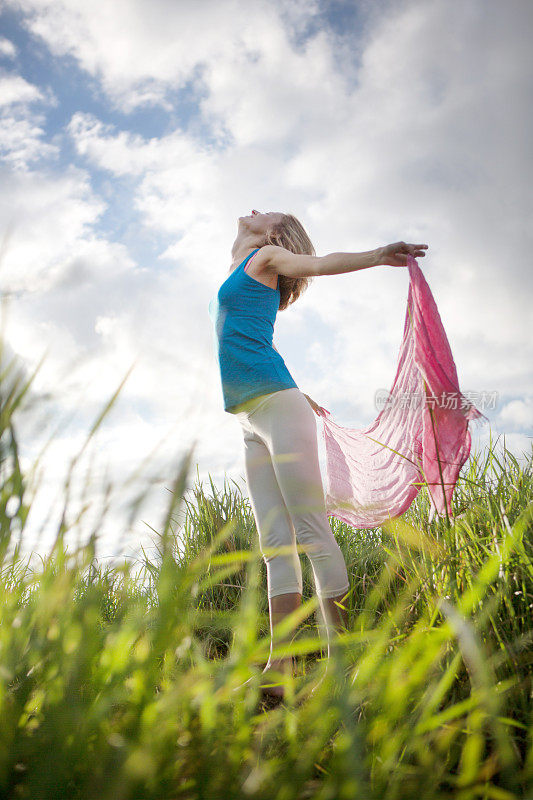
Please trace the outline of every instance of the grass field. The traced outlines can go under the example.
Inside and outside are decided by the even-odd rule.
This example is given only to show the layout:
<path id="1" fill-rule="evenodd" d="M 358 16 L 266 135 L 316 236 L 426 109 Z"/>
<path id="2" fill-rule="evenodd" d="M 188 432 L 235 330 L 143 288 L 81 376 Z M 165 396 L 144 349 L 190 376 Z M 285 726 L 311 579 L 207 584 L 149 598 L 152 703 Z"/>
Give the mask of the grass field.
<path id="1" fill-rule="evenodd" d="M 329 660 L 307 558 L 303 555 L 304 592 L 301 609 L 279 626 L 279 641 L 294 627 L 291 644 L 277 646 L 276 653 L 296 653 L 299 674 L 287 679 L 285 702 L 269 711 L 260 706 L 261 671 L 270 649 L 266 576 L 249 501 L 230 480 L 220 489 L 197 482 L 190 494 L 185 489 L 193 464 L 190 451 L 173 475 L 168 514 L 159 536 L 160 553 L 133 575 L 130 564 L 104 568 L 95 558 L 95 538 L 73 553 L 64 546 L 76 508 L 66 515 L 54 545 L 39 568 L 27 566 L 12 541 L 24 535 L 29 499 L 28 479 L 20 471 L 15 421 L 29 385 L 17 384 L 1 393 L 0 426 L 1 475 L 0 798 L 120 800 L 250 798 L 265 800 L 404 800 L 533 798 L 533 475 L 531 453 L 522 465 L 506 450 L 497 457 L 495 445 L 472 457 L 463 469 L 454 496 L 455 519 L 427 522 L 429 506 L 425 488 L 403 517 L 374 531 L 354 530 L 332 518 L 331 524 L 346 560 L 352 588 L 346 602 L 350 619 L 349 632 L 333 641 Z M 177 510 L 185 511 L 184 522 L 176 525 Z M 95 435 L 106 409 L 88 434 Z"/>

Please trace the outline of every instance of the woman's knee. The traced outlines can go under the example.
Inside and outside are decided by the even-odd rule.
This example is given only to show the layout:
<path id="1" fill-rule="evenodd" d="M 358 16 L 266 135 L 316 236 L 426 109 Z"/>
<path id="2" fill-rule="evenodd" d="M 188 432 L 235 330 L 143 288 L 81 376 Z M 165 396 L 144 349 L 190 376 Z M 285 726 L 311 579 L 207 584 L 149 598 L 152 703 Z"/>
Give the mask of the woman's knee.
<path id="1" fill-rule="evenodd" d="M 268 597 L 281 594 L 291 592 L 302 592 L 302 575 L 301 566 L 297 552 L 284 555 L 263 555 L 267 572 Z"/>
<path id="2" fill-rule="evenodd" d="M 317 515 L 301 516 L 293 519 L 294 528 L 297 541 L 306 551 L 317 553 L 329 554 L 340 549 L 327 520 L 321 513 Z"/>

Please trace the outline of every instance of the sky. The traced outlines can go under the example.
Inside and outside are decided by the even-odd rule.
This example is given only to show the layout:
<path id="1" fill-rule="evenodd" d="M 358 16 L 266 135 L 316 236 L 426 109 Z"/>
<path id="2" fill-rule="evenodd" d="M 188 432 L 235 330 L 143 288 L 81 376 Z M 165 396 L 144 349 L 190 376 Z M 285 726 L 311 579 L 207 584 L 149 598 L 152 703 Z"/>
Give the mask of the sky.
<path id="1" fill-rule="evenodd" d="M 84 444 L 94 420 L 124 380 L 118 399 L 78 461 L 71 480 L 73 519 L 85 502 L 84 516 L 68 535 L 80 539 L 97 530 L 99 558 L 136 557 L 161 528 L 175 474 L 187 450 L 194 448 L 188 487 L 211 476 L 217 488 L 234 479 L 246 494 L 241 427 L 224 409 L 207 304 L 227 275 L 239 217 L 255 209 L 296 214 L 308 232 L 318 254 L 366 251 L 399 240 L 430 245 L 420 263 L 435 298 L 456 362 L 461 391 L 494 398 L 478 406 L 490 422 L 471 428 L 473 453 L 500 437 L 519 459 L 531 449 L 533 423 L 532 331 L 532 62 L 533 5 L 527 0 L 350 0 L 248 0 L 92 0 L 0 0 L 0 284 L 4 338 L 3 363 L 13 357 L 21 376 L 30 376 L 40 363 L 17 426 L 22 466 L 29 472 L 39 456 L 35 494 L 22 545 L 27 552 L 46 553 L 57 529 L 67 466 Z M 359 272 L 316 278 L 296 303 L 277 316 L 274 340 L 298 386 L 343 425 L 363 429 L 377 417 L 376 392 L 392 387 L 402 335 L 408 286 L 408 270 L 382 266 Z M 151 490 L 130 518 L 129 502 L 141 486 Z M 107 485 L 115 486 L 110 510 L 101 521 Z M 325 458 L 317 419 L 321 467 Z"/>

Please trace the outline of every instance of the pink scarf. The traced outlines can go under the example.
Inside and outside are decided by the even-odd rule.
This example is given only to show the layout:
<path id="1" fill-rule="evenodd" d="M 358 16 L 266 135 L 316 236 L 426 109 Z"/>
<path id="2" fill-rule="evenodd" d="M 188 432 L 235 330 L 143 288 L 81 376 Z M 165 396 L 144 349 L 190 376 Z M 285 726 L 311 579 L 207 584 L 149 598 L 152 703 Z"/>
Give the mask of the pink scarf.
<path id="1" fill-rule="evenodd" d="M 459 390 L 457 372 L 449 344 L 432 294 L 421 270 L 413 257 L 407 256 L 410 281 L 402 345 L 400 349 L 397 371 L 389 397 L 374 423 L 364 430 L 345 428 L 334 422 L 326 408 L 320 408 L 326 453 L 326 513 L 356 528 L 373 528 L 390 518 L 399 516 L 407 510 L 423 485 L 427 483 L 431 504 L 430 522 L 436 512 L 452 515 L 452 495 L 461 468 L 470 454 L 471 439 L 467 424 L 471 420 L 488 420 Z"/>

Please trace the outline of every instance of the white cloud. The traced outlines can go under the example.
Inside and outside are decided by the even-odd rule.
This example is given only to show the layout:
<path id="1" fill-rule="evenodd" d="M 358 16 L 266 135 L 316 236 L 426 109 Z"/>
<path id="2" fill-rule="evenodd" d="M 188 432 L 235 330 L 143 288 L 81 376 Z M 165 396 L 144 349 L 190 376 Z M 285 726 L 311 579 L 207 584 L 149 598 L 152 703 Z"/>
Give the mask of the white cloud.
<path id="1" fill-rule="evenodd" d="M 4 292 L 44 292 L 54 285 L 75 280 L 82 285 L 84 279 L 108 274 L 110 269 L 122 271 L 132 265 L 123 245 L 107 243 L 95 236 L 93 228 L 106 207 L 103 201 L 92 192 L 88 175 L 76 168 L 67 168 L 61 176 L 43 172 L 15 173 L 4 170 L 2 177 L 3 188 L 0 194 L 0 216 L 3 230 L 8 232 L 9 238 L 0 269 L 0 283 Z"/>
<path id="2" fill-rule="evenodd" d="M 26 103 L 44 99 L 42 92 L 35 85 L 31 84 L 19 75 L 6 73 L 0 75 L 0 106 L 5 106 L 17 103 Z"/>
<path id="3" fill-rule="evenodd" d="M 18 110 L 14 112 L 0 114 L 0 157 L 4 163 L 19 171 L 27 171 L 37 161 L 56 157 L 58 153 L 58 147 L 43 140 L 44 131 L 40 123 L 43 119 L 42 115 L 30 113 L 25 110 Z"/>
<path id="4" fill-rule="evenodd" d="M 55 55 L 68 55 L 75 58 L 82 69 L 101 80 L 103 89 L 115 103 L 126 111 L 145 104 L 157 104 L 170 108 L 167 94 L 189 80 L 197 65 L 209 60 L 218 58 L 240 44 L 242 27 L 246 27 L 249 40 L 260 31 L 262 19 L 252 20 L 252 6 L 248 5 L 244 15 L 242 4 L 235 0 L 220 3 L 215 0 L 198 0 L 193 3 L 169 3 L 164 0 L 154 0 L 149 4 L 136 0 L 117 0 L 113 3 L 97 2 L 90 7 L 73 0 L 13 0 L 11 4 L 21 6 L 26 13 L 25 23 L 33 34 L 45 41 Z M 268 4 L 259 3 L 254 5 L 261 15 L 268 13 Z"/>
<path id="5" fill-rule="evenodd" d="M 14 58 L 17 52 L 17 48 L 12 41 L 6 38 L 2 37 L 0 40 L 0 56 L 6 58 Z"/>
<path id="6" fill-rule="evenodd" d="M 36 111 L 34 107 L 36 103 L 49 106 L 55 104 L 56 100 L 50 91 L 43 92 L 36 86 L 28 82 L 21 76 L 14 73 L 2 72 L 0 76 L 0 157 L 4 163 L 20 171 L 27 171 L 37 160 L 53 158 L 59 153 L 57 146 L 43 140 L 46 134 L 43 128 L 44 116 L 42 112 Z"/>
<path id="7" fill-rule="evenodd" d="M 533 397 L 526 397 L 528 398 L 514 400 L 506 404 L 502 409 L 499 416 L 502 425 L 510 426 L 516 428 L 524 428 L 533 433 Z"/>
<path id="8" fill-rule="evenodd" d="M 217 185 L 220 171 L 217 155 L 196 141 L 188 134 L 177 131 L 157 139 L 147 140 L 138 135 L 131 135 L 124 131 L 115 132 L 111 126 L 105 126 L 89 115 L 79 113 L 74 115 L 68 127 L 79 153 L 88 157 L 90 164 L 108 170 L 115 176 L 139 179 L 139 186 L 133 201 L 143 224 L 160 232 L 175 234 L 184 232 L 200 218 L 215 217 L 217 210 L 214 199 L 218 197 Z M 166 255 L 177 256 L 173 250 Z"/>

